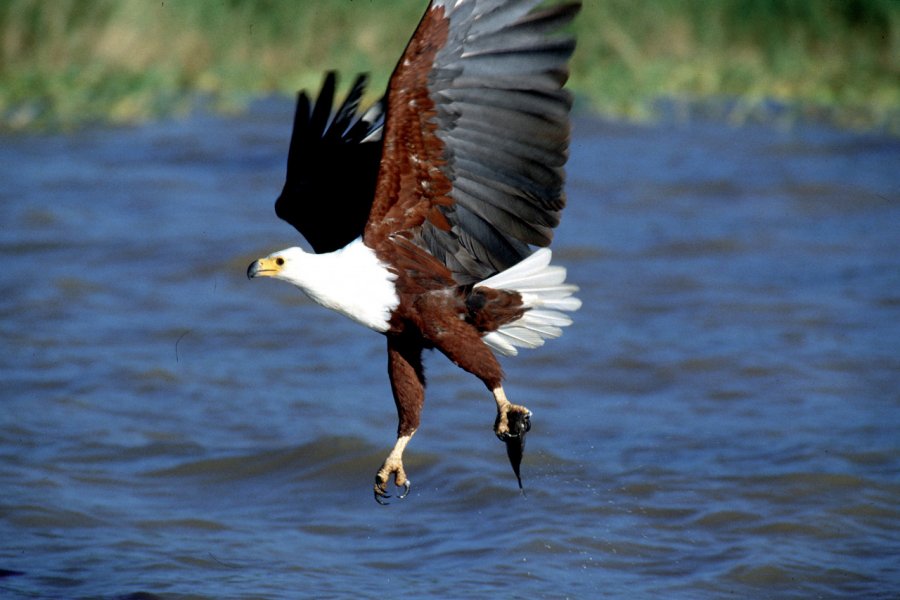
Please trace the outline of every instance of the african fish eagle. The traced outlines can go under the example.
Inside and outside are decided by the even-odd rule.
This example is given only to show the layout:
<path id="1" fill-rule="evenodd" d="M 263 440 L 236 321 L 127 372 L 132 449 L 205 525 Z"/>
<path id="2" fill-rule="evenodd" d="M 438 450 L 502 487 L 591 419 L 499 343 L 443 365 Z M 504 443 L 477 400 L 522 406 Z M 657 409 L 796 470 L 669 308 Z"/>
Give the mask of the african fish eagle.
<path id="1" fill-rule="evenodd" d="M 565 203 L 563 169 L 568 154 L 571 96 L 563 89 L 575 40 L 556 34 L 579 12 L 579 2 L 540 7 L 540 0 L 432 0 L 393 72 L 385 96 L 365 113 L 358 110 L 367 79 L 359 75 L 345 100 L 333 114 L 336 75 L 329 73 L 314 104 L 304 93 L 299 94 L 288 158 L 286 184 L 275 206 L 277 215 L 295 227 L 307 240 L 315 253 L 295 247 L 273 253 L 250 264 L 247 277 L 270 276 L 294 284 L 314 300 L 386 336 L 388 371 L 399 420 L 396 443 L 375 477 L 374 498 L 383 504 L 391 477 L 404 498 L 411 488 L 402 461 L 403 451 L 419 426 L 424 397 L 423 349 L 436 349 L 483 382 L 496 400 L 495 434 L 504 442 L 521 489 L 520 464 L 532 412 L 507 400 L 502 384 L 505 375 L 493 351 L 514 356 L 519 348 L 534 348 L 559 335 L 572 320 L 564 313 L 580 308 L 576 286 L 565 283 L 566 269 L 551 265 L 550 241 Z"/>

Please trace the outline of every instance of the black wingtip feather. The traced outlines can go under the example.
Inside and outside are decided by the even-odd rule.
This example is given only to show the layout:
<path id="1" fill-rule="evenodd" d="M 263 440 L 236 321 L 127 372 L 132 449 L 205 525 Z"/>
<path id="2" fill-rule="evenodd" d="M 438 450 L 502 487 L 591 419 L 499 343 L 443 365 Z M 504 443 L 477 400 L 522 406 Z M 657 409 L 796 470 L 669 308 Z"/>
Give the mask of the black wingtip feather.
<path id="1" fill-rule="evenodd" d="M 293 226 L 307 239 L 315 252 L 329 252 L 341 248 L 361 234 L 372 204 L 381 152 L 380 130 L 382 110 L 376 110 L 373 119 L 367 120 L 358 111 L 368 80 L 365 74 L 358 75 L 342 104 L 333 112 L 337 81 L 336 72 L 327 72 L 314 104 L 305 92 L 299 93 L 288 155 L 286 183 L 275 204 L 276 215 Z"/>
<path id="2" fill-rule="evenodd" d="M 311 115 L 311 130 L 321 135 L 325 133 L 331 113 L 334 100 L 336 81 L 336 73 L 333 71 L 328 71 L 324 80 Z"/>

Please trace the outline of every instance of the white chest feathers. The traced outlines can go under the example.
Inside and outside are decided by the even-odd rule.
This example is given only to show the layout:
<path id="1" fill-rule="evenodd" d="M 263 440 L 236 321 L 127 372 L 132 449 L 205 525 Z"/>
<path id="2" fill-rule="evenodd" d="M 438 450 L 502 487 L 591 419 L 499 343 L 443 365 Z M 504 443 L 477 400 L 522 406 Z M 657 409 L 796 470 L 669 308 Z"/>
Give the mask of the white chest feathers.
<path id="1" fill-rule="evenodd" d="M 270 259 L 282 258 L 284 262 L 279 272 L 275 277 L 289 282 L 300 288 L 313 300 L 321 305 L 334 310 L 376 331 L 383 332 L 387 330 L 392 311 L 398 307 L 399 300 L 394 283 L 396 276 L 378 259 L 373 250 L 363 244 L 360 237 L 343 248 L 330 253 L 318 254 L 308 253 L 299 248 L 291 248 L 271 254 Z"/>

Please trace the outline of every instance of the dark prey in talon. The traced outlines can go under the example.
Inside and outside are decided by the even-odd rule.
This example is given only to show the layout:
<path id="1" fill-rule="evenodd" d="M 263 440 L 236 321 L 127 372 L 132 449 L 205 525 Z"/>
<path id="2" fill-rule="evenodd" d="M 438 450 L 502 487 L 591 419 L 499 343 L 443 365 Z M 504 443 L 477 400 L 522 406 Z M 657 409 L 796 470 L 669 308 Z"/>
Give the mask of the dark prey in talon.
<path id="1" fill-rule="evenodd" d="M 509 432 L 500 436 L 500 439 L 505 443 L 508 457 L 513 470 L 518 481 L 519 488 L 524 491 L 520 471 L 520 467 L 524 452 L 525 444 L 525 436 L 531 430 L 530 413 L 514 413 L 508 416 L 509 426 Z"/>
<path id="2" fill-rule="evenodd" d="M 509 356 L 560 336 L 580 304 L 562 266 L 551 265 L 550 243 L 565 204 L 564 171 L 569 145 L 571 97 L 564 89 L 575 41 L 560 32 L 578 13 L 579 2 L 548 3 L 543 0 L 432 0 L 395 68 L 383 98 L 366 111 L 359 110 L 368 80 L 359 74 L 343 102 L 334 110 L 336 75 L 329 72 L 314 103 L 306 93 L 299 93 L 288 155 L 286 182 L 275 206 L 276 214 L 296 228 L 307 240 L 312 252 L 293 246 L 254 261 L 246 271 L 250 278 L 270 277 L 294 284 L 314 301 L 386 336 L 387 368 L 398 419 L 395 444 L 375 476 L 374 500 L 385 505 L 392 484 L 405 499 L 411 486 L 403 465 L 403 451 L 419 427 L 425 396 L 424 350 L 436 349 L 461 368 L 477 377 L 492 395 L 496 405 L 495 434 L 506 443 L 508 455 L 521 489 L 520 468 L 531 411 L 508 400 L 503 387 L 504 373 L 494 352 Z M 276 315 L 278 322 L 290 323 L 295 315 Z"/>

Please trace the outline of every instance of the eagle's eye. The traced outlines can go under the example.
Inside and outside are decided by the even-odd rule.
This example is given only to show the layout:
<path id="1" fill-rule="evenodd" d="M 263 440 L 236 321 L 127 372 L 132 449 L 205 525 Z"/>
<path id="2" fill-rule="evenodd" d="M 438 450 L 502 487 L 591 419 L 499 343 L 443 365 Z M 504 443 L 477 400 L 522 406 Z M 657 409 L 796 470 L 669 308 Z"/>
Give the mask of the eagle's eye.
<path id="1" fill-rule="evenodd" d="M 276 265 L 281 266 L 283 266 L 285 261 L 284 260 L 282 257 L 277 257 L 275 260 Z"/>

